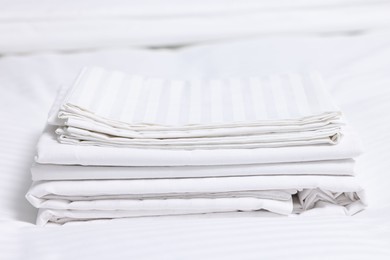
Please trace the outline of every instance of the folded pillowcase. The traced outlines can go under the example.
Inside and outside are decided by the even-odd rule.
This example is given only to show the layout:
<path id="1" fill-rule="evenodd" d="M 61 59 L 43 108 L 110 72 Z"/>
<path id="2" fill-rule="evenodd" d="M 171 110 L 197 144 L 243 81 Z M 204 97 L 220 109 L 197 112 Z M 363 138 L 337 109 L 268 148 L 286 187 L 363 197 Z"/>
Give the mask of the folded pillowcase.
<path id="1" fill-rule="evenodd" d="M 305 75 L 289 74 L 273 75 L 268 77 L 243 79 L 238 78 L 207 80 L 170 80 L 129 75 L 117 71 L 110 72 L 100 68 L 86 68 L 81 72 L 73 86 L 67 91 L 61 92 L 53 110 L 50 122 L 55 125 L 60 125 L 56 132 L 61 143 L 160 149 L 218 149 L 276 147 L 318 144 L 337 144 L 341 135 L 341 114 L 324 89 L 321 77 L 316 73 Z"/>

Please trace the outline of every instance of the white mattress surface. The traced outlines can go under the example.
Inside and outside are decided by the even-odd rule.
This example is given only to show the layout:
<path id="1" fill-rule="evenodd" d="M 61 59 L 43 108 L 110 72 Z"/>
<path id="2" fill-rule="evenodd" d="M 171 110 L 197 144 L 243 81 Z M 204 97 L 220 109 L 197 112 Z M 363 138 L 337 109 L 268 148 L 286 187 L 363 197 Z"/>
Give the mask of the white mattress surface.
<path id="1" fill-rule="evenodd" d="M 0 174 L 0 259 L 204 259 L 336 259 L 390 259 L 390 197 L 389 188 L 390 122 L 390 33 L 373 33 L 360 35 L 306 36 L 279 36 L 199 46 L 173 50 L 115 49 L 111 50 L 67 53 L 47 53 L 0 57 L 0 84 L 2 92 L 0 98 L 0 139 L 1 143 Z M 25 200 L 24 195 L 31 183 L 30 167 L 33 161 L 37 140 L 44 127 L 49 109 L 59 87 L 64 84 L 71 84 L 75 74 L 84 66 L 101 66 L 110 69 L 151 76 L 188 79 L 200 76 L 205 78 L 237 76 L 246 77 L 286 71 L 299 71 L 313 68 L 322 73 L 329 86 L 330 92 L 363 142 L 364 154 L 357 159 L 356 169 L 360 183 L 366 190 L 368 209 L 352 217 L 319 216 L 279 217 L 255 214 L 223 214 L 212 216 L 164 217 L 137 218 L 122 220 L 67 224 L 61 227 L 37 228 L 34 223 L 37 211 Z"/>

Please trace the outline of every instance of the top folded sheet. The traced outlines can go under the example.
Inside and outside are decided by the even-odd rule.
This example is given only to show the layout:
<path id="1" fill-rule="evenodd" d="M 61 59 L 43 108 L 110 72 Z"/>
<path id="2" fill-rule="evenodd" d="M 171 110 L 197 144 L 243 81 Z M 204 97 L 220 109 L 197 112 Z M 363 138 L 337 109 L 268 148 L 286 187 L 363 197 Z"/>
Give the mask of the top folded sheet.
<path id="1" fill-rule="evenodd" d="M 320 144 L 337 144 L 341 135 L 341 114 L 325 90 L 320 75 L 313 73 L 305 75 L 289 74 L 273 75 L 265 77 L 217 79 L 171 80 L 130 75 L 115 71 L 110 72 L 100 68 L 85 68 L 80 74 L 72 87 L 68 90 L 61 91 L 50 116 L 49 123 L 60 126 L 56 132 L 61 143 L 160 149 L 218 149 L 275 147 Z"/>

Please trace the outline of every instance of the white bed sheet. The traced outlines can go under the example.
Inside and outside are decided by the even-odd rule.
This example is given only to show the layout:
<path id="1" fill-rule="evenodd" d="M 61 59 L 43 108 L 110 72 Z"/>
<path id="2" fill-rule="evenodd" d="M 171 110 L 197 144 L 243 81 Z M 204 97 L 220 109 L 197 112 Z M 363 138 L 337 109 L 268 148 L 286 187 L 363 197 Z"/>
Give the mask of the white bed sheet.
<path id="1" fill-rule="evenodd" d="M 194 47 L 178 50 L 113 50 L 79 53 L 57 54 L 51 53 L 23 56 L 6 56 L 0 58 L 0 84 L 2 88 L 0 116 L 1 165 L 0 186 L 0 231 L 0 259 L 68 259 L 72 258 L 95 259 L 109 258 L 156 259 L 238 259 L 282 259 L 336 259 L 388 259 L 390 255 L 390 216 L 389 169 L 390 137 L 388 133 L 390 125 L 390 74 L 390 34 L 369 34 L 363 35 L 320 37 L 269 37 L 240 42 Z M 359 181 L 366 190 L 369 209 L 353 217 L 322 216 L 276 217 L 259 217 L 255 214 L 150 218 L 95 222 L 40 229 L 33 224 L 37 213 L 23 197 L 31 183 L 29 168 L 33 160 L 37 140 L 44 126 L 47 114 L 58 87 L 62 84 L 69 84 L 79 69 L 87 65 L 94 65 L 136 73 L 157 76 L 189 78 L 197 76 L 207 77 L 250 76 L 288 70 L 294 71 L 313 67 L 322 73 L 330 85 L 330 92 L 364 141 L 365 153 L 357 161 L 357 170 Z"/>
<path id="2" fill-rule="evenodd" d="M 61 223 L 64 216 L 68 219 L 84 219 L 117 218 L 143 216 L 178 215 L 224 212 L 255 211 L 262 209 L 279 214 L 287 215 L 312 209 L 320 204 L 322 208 L 327 204 L 332 204 L 332 210 L 339 204 L 341 214 L 353 215 L 361 211 L 365 208 L 364 192 L 357 183 L 355 178 L 350 176 L 252 176 L 248 177 L 191 178 L 179 179 L 131 180 L 99 180 L 34 182 L 26 197 L 34 207 L 42 209 L 37 219 L 37 225 L 45 225 L 48 221 Z M 296 202 L 293 208 L 293 201 L 292 194 L 296 194 Z"/>
<path id="3" fill-rule="evenodd" d="M 356 156 L 360 155 L 361 151 L 359 140 L 353 131 L 346 131 L 345 135 L 341 139 L 339 144 L 335 145 L 294 146 L 288 147 L 270 147 L 251 149 L 190 150 L 173 150 L 147 149 L 106 147 L 79 145 L 64 145 L 58 142 L 55 134 L 52 128 L 48 128 L 43 134 L 40 139 L 37 146 L 37 155 L 35 159 L 37 163 L 46 164 L 80 165 L 131 166 L 154 166 L 215 165 L 228 165 L 266 163 L 295 162 L 303 162 L 317 160 L 331 160 L 355 158 Z"/>
<path id="4" fill-rule="evenodd" d="M 272 175 L 330 175 L 328 176 L 337 175 L 353 176 L 355 161 L 353 159 L 337 160 L 317 161 L 294 163 L 259 164 L 237 165 L 196 166 L 152 167 L 125 167 L 107 166 L 103 167 L 97 166 L 65 165 L 47 164 L 40 164 L 34 163 L 31 170 L 33 180 L 47 180 L 108 179 L 138 179 L 161 178 L 178 178 L 201 177 L 246 176 L 254 176 L 261 175 L 265 176 Z"/>

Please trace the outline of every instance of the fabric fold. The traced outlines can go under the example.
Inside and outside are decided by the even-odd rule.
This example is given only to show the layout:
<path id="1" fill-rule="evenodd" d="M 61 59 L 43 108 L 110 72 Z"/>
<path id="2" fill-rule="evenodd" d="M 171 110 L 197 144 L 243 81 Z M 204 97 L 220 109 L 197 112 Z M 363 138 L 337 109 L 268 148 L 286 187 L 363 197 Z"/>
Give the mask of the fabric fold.
<path id="1" fill-rule="evenodd" d="M 60 144 L 57 139 L 54 133 L 55 127 L 48 127 L 41 137 L 38 143 L 37 148 L 36 162 L 42 164 L 81 165 L 124 166 L 172 166 L 195 165 L 229 165 L 246 164 L 267 163 L 299 162 L 325 160 L 347 159 L 356 157 L 361 154 L 361 148 L 355 133 L 352 131 L 346 131 L 340 141 L 337 145 L 316 145 L 289 147 L 266 148 L 244 149 L 192 150 L 172 150 L 128 148 L 106 147 Z"/>
<path id="2" fill-rule="evenodd" d="M 43 180 L 76 180 L 121 179 L 143 179 L 166 178 L 191 178 L 214 177 L 267 175 L 325 175 L 348 176 L 353 176 L 355 163 L 353 159 L 346 159 L 342 160 L 315 161 L 303 162 L 281 163 L 273 163 L 269 164 L 261 163 L 254 164 L 222 165 L 198 166 L 157 166 L 153 167 L 149 166 L 126 166 L 89 166 L 71 165 L 41 164 L 35 163 L 31 168 L 32 177 L 34 181 Z"/>
<path id="3" fill-rule="evenodd" d="M 67 216 L 67 221 L 84 219 L 98 219 L 104 216 L 119 217 L 123 216 L 132 217 L 168 215 L 179 215 L 221 212 L 229 212 L 267 210 L 274 213 L 286 215 L 305 211 L 315 207 L 318 202 L 330 204 L 336 206 L 343 207 L 346 214 L 352 215 L 364 209 L 364 193 L 353 177 L 307 176 L 263 176 L 259 177 L 244 177 L 181 179 L 141 180 L 112 180 L 90 181 L 47 181 L 34 183 L 26 197 L 35 207 L 43 209 L 38 223 L 44 224 L 49 221 L 55 223 Z"/>

